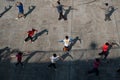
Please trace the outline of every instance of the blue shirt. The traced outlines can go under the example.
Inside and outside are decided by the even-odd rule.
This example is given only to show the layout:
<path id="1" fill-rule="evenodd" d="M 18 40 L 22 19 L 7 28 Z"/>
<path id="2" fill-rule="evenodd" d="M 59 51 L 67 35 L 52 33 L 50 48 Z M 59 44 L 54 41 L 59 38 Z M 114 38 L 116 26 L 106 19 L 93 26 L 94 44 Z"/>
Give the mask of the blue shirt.
<path id="1" fill-rule="evenodd" d="M 19 10 L 19 13 L 23 13 L 24 12 L 23 5 L 21 4 L 17 6 Z"/>

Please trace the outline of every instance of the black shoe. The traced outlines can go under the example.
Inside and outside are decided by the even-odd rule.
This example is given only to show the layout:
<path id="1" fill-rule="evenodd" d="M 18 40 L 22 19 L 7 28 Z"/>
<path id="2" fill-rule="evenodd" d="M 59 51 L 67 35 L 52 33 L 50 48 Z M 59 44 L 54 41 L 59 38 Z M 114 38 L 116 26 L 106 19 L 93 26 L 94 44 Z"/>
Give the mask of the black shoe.
<path id="1" fill-rule="evenodd" d="M 58 18 L 58 20 L 61 20 L 63 18 Z"/>

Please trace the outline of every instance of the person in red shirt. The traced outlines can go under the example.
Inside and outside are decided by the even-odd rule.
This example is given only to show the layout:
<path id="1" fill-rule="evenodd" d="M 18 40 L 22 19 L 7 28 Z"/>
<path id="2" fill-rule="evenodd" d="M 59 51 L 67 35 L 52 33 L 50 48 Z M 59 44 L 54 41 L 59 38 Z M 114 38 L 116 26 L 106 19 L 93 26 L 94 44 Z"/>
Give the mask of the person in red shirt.
<path id="1" fill-rule="evenodd" d="M 22 52 L 18 52 L 17 56 L 16 54 L 17 59 L 17 63 L 14 65 L 18 66 L 16 65 L 21 64 L 22 67 L 23 65 L 22 61 L 22 57 L 23 53 Z"/>
<path id="2" fill-rule="evenodd" d="M 28 34 L 28 36 L 25 40 L 26 43 L 30 38 L 31 42 L 35 41 L 33 40 L 33 36 L 36 34 L 34 33 L 38 31 L 35 29 L 33 29 L 27 32 Z"/>
<path id="3" fill-rule="evenodd" d="M 101 56 L 105 55 L 104 56 L 104 59 L 108 58 L 107 57 L 110 44 L 107 42 L 102 46 L 102 52 L 98 54 Z"/>
<path id="4" fill-rule="evenodd" d="M 97 58 L 96 58 L 93 64 L 93 69 L 89 71 L 88 70 L 88 74 L 95 73 L 97 77 L 98 75 L 99 77 L 99 72 L 98 68 L 100 64 L 100 60 Z"/>

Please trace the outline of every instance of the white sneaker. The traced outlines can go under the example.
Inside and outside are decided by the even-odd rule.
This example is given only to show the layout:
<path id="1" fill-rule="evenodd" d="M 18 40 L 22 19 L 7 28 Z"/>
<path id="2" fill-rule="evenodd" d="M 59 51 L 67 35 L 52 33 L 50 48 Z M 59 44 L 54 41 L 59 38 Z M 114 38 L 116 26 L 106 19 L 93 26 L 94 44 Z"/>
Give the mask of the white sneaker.
<path id="1" fill-rule="evenodd" d="M 25 40 L 24 43 L 26 43 Z"/>
<path id="2" fill-rule="evenodd" d="M 18 18 L 14 18 L 17 20 L 18 20 Z"/>

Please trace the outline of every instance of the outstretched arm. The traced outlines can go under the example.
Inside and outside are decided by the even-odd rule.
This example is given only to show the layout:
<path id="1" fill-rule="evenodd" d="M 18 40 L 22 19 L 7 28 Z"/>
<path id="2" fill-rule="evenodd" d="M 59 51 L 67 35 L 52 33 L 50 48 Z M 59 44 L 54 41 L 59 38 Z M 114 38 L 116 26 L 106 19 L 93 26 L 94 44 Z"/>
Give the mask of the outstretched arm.
<path id="1" fill-rule="evenodd" d="M 51 5 L 55 8 L 57 7 L 53 4 Z"/>
<path id="2" fill-rule="evenodd" d="M 65 42 L 63 40 L 59 40 L 61 41 L 57 41 L 60 42 Z"/>
<path id="3" fill-rule="evenodd" d="M 58 58 L 61 59 L 62 61 L 65 60 L 61 57 Z"/>

